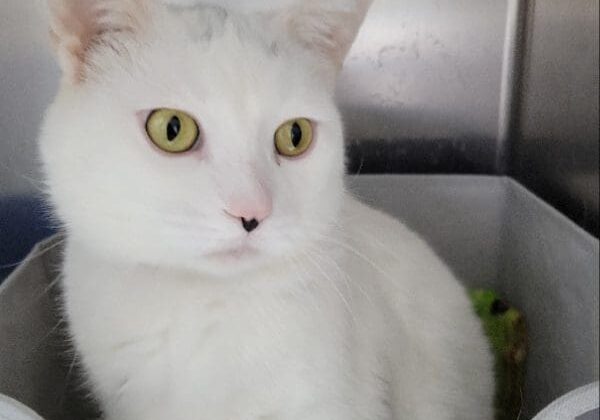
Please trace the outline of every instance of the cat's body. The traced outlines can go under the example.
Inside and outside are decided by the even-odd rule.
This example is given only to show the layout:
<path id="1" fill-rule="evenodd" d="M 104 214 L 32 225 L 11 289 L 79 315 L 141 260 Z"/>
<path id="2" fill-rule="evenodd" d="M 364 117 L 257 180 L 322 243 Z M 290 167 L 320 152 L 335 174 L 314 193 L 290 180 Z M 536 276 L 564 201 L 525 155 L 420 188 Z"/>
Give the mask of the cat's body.
<path id="1" fill-rule="evenodd" d="M 77 0 L 50 0 L 55 2 L 55 35 L 66 76 L 61 91 L 47 117 L 40 144 L 52 200 L 69 233 L 64 269 L 64 308 L 81 362 L 109 420 L 492 420 L 492 359 L 482 331 L 461 285 L 425 243 L 398 222 L 355 201 L 343 188 L 343 143 L 341 125 L 332 97 L 334 76 L 365 12 L 369 2 L 336 0 L 325 6 L 311 0 L 284 15 L 236 16 L 215 8 L 167 9 L 149 4 L 150 0 L 125 0 L 118 5 L 107 0 L 84 0 L 102 6 L 97 14 L 79 10 Z M 199 143 L 185 153 L 173 156 L 156 149 L 145 136 L 153 109 L 167 106 L 184 110 L 200 123 Z M 284 120 L 309 117 L 314 131 L 313 143 L 292 159 L 273 146 L 273 133 Z"/>
<path id="2" fill-rule="evenodd" d="M 305 254 L 249 275 L 217 281 L 209 276 L 101 261 L 78 242 L 69 243 L 65 273 L 66 307 L 77 342 L 92 375 L 92 381 L 109 410 L 109 419 L 180 420 L 199 419 L 284 420 L 474 420 L 491 419 L 491 381 L 489 355 L 477 320 L 472 316 L 463 289 L 423 242 L 397 222 L 348 198 L 345 207 L 345 237 L 332 237 Z"/>

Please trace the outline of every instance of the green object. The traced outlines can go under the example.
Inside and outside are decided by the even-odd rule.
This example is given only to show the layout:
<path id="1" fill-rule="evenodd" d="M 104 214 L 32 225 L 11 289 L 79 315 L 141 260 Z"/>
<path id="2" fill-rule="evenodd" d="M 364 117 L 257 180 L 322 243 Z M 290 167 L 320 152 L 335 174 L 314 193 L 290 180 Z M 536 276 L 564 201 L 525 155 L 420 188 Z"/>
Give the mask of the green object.
<path id="1" fill-rule="evenodd" d="M 523 392 L 525 376 L 525 365 L 527 353 L 527 329 L 523 314 L 500 298 L 497 293 L 490 290 L 472 290 L 470 295 L 475 311 L 482 321 L 486 335 L 490 341 L 491 347 L 495 357 L 496 395 L 495 400 L 496 420 L 517 420 L 520 416 L 523 399 Z"/>

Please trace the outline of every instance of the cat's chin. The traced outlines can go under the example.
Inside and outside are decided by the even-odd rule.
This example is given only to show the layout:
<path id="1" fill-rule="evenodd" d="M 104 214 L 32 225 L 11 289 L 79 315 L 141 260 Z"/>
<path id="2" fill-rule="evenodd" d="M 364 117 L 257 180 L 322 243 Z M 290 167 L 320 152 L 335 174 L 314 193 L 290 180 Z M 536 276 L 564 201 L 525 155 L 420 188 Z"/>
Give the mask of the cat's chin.
<path id="1" fill-rule="evenodd" d="M 272 259 L 265 252 L 249 246 L 220 250 L 206 255 L 201 260 L 197 269 L 208 274 L 219 277 L 230 277 L 249 272 L 258 270 L 269 264 L 268 261 Z"/>

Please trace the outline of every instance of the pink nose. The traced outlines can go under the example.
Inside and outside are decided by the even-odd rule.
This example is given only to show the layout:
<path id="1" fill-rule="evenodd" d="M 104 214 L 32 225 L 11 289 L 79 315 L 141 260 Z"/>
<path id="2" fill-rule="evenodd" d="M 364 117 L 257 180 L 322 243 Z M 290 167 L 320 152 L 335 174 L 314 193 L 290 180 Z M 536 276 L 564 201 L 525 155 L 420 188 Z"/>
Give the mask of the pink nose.
<path id="1" fill-rule="evenodd" d="M 252 199 L 240 199 L 232 200 L 225 211 L 231 216 L 241 221 L 242 227 L 249 233 L 256 229 L 263 221 L 271 215 L 272 209 L 272 201 L 270 195 L 266 194 L 260 194 Z"/>

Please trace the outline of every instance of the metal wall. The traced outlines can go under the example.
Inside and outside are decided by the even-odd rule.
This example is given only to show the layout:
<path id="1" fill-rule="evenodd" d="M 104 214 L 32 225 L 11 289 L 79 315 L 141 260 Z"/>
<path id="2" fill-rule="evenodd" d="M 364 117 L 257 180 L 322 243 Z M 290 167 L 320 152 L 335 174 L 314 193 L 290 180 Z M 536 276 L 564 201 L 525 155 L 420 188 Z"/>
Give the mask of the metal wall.
<path id="1" fill-rule="evenodd" d="M 545 0 L 529 2 L 527 25 L 525 29 L 525 53 L 523 59 L 521 88 L 521 107 L 516 122 L 517 126 L 510 169 L 513 175 L 598 237 L 599 189 L 599 57 L 599 0 Z"/>
<path id="2" fill-rule="evenodd" d="M 349 139 L 362 144 L 351 149 L 354 167 L 350 169 L 365 172 L 467 172 L 496 173 L 501 109 L 504 52 L 507 32 L 509 0 L 376 0 L 346 64 L 339 90 L 339 97 L 346 120 Z"/>
<path id="3" fill-rule="evenodd" d="M 339 100 L 347 127 L 350 172 L 451 173 L 499 174 L 508 171 L 591 231 L 598 232 L 598 0 L 376 0 L 346 64 L 339 84 Z M 27 194 L 38 189 L 35 141 L 43 112 L 55 91 L 59 74 L 47 42 L 46 0 L 2 0 L 0 6 L 0 196 Z"/>
<path id="4" fill-rule="evenodd" d="M 55 92 L 59 71 L 49 48 L 46 12 L 46 0 L 1 0 L 0 5 L 0 201 L 3 196 L 28 193 L 38 188 L 38 181 L 35 142 L 44 111 Z"/>

